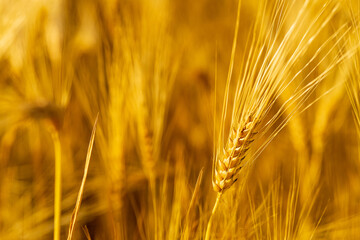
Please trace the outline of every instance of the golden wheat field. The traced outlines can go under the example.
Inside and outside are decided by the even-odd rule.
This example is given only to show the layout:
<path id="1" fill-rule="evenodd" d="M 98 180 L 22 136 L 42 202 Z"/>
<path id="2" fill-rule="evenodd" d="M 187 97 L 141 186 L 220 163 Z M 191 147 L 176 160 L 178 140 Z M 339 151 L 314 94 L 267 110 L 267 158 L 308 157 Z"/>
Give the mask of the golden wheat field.
<path id="1" fill-rule="evenodd" d="M 0 239 L 55 239 L 129 239 L 133 240 L 222 239 L 360 239 L 360 2 L 356 0 L 195 0 L 0 0 Z"/>

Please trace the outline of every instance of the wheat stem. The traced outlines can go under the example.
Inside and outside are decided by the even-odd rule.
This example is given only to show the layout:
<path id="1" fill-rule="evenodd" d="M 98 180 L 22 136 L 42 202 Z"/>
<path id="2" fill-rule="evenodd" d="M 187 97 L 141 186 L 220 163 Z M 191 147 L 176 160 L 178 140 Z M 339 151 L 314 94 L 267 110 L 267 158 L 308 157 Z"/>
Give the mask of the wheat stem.
<path id="1" fill-rule="evenodd" d="M 54 146 L 55 164 L 55 181 L 54 186 L 55 184 L 54 203 L 54 240 L 60 240 L 60 233 L 61 205 L 61 171 L 62 173 L 61 166 L 61 145 L 58 132 L 55 128 L 51 128 L 50 130 Z"/>
<path id="2" fill-rule="evenodd" d="M 156 191 L 156 186 L 155 177 L 152 172 L 151 174 L 150 172 L 149 180 L 149 184 L 151 193 L 152 201 L 152 205 L 154 213 L 154 231 L 155 229 L 154 235 L 155 239 L 159 239 L 159 235 L 158 214 L 157 204 Z"/>
<path id="3" fill-rule="evenodd" d="M 210 239 L 210 235 L 212 224 L 213 216 L 216 211 L 216 210 L 218 207 L 220 201 L 221 195 L 222 197 L 222 192 L 218 192 L 216 200 L 211 214 L 210 218 L 208 222 L 205 238 L 205 240 L 209 240 Z"/>

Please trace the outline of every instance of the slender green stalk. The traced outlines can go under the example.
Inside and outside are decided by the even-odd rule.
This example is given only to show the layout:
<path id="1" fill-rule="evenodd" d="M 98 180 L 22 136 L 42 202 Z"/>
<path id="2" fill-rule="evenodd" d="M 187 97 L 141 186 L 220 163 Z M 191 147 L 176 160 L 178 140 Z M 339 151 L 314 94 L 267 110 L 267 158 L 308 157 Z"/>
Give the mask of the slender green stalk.
<path id="1" fill-rule="evenodd" d="M 210 239 L 210 235 L 212 224 L 213 216 L 216 211 L 216 210 L 218 207 L 218 205 L 220 201 L 221 195 L 222 197 L 222 192 L 218 192 L 216 200 L 210 217 L 207 227 L 205 238 L 205 240 L 209 240 Z"/>

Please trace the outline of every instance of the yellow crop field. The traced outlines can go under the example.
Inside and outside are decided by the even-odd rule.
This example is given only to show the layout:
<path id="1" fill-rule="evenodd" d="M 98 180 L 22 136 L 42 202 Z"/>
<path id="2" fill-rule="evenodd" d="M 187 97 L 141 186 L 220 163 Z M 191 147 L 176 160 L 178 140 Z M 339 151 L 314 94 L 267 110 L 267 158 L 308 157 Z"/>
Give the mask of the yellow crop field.
<path id="1" fill-rule="evenodd" d="M 0 239 L 148 239 L 152 240 L 199 239 L 360 239 L 360 2 L 353 0 L 254 0 L 196 0 L 27 0 L 0 1 Z"/>

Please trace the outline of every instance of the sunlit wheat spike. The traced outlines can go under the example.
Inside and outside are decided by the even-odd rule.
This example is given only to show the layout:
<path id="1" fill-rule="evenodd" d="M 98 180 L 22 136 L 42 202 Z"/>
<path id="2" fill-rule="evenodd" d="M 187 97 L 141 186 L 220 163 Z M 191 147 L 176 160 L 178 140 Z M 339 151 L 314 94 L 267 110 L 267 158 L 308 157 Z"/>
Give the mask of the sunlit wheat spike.
<path id="1" fill-rule="evenodd" d="M 212 182 L 213 188 L 216 192 L 221 192 L 230 187 L 236 181 L 235 177 L 238 172 L 241 168 L 241 164 L 245 157 L 250 145 L 254 140 L 254 136 L 256 135 L 255 129 L 259 123 L 259 120 L 249 115 L 246 121 L 242 124 L 237 127 L 232 127 L 225 147 L 223 150 L 223 155 L 217 159 L 214 171 L 215 172 L 214 177 Z"/>
<path id="2" fill-rule="evenodd" d="M 351 55 L 348 51 L 344 55 L 336 49 L 344 49 L 344 39 L 350 29 L 344 25 L 333 32 L 327 40 L 319 42 L 315 47 L 312 45 L 322 32 L 328 28 L 328 24 L 340 7 L 335 2 L 327 1 L 318 12 L 312 15 L 309 23 L 306 27 L 302 19 L 308 16 L 309 11 L 315 8 L 316 4 L 312 5 L 311 1 L 304 1 L 292 20 L 289 16 L 291 12 L 291 6 L 280 0 L 273 3 L 270 13 L 268 3 L 261 5 L 255 23 L 244 50 L 243 58 L 241 63 L 239 76 L 235 77 L 234 68 L 240 13 L 241 0 L 239 1 L 235 31 L 228 73 L 227 77 L 217 142 L 215 140 L 212 179 L 213 188 L 218 194 L 207 227 L 205 239 L 210 239 L 210 234 L 213 216 L 219 204 L 220 199 L 225 190 L 231 187 L 237 179 L 237 175 L 242 167 L 254 160 L 274 137 L 284 128 L 294 114 L 306 108 L 306 101 L 314 90 L 326 77 L 330 71 Z M 265 136 L 265 132 L 268 136 L 264 137 L 262 145 L 254 149 L 255 154 L 247 158 L 246 153 L 250 148 L 252 142 L 258 138 Z M 289 90 L 290 86 L 294 89 L 289 98 L 280 106 L 274 105 L 285 90 Z M 232 86 L 234 77 L 236 82 L 236 89 L 231 93 Z M 317 71 L 321 65 L 329 61 L 323 70 Z M 284 110 L 292 108 L 291 113 L 284 116 Z M 230 129 L 226 130 L 227 122 L 230 122 Z M 215 133 L 218 128 L 215 120 Z M 258 125 L 262 122 L 262 128 Z M 283 24 L 288 21 L 288 25 Z"/>
<path id="3" fill-rule="evenodd" d="M 264 122 L 263 127 L 257 130 L 262 137 L 266 132 L 270 135 L 262 146 L 256 149 L 256 153 L 254 159 L 279 132 L 295 113 L 303 109 L 307 99 L 316 87 L 322 82 L 329 72 L 344 59 L 348 57 L 347 53 L 342 55 L 337 52 L 331 55 L 338 48 L 342 48 L 342 43 L 348 31 L 345 25 L 337 30 L 325 41 L 320 44 L 310 59 L 303 57 L 312 51 L 311 45 L 325 28 L 338 9 L 338 5 L 327 2 L 312 20 L 308 28 L 304 28 L 301 18 L 307 15 L 307 10 L 312 8 L 309 1 L 305 1 L 292 23 L 288 29 L 283 23 L 289 12 L 283 1 L 275 1 L 274 10 L 268 17 L 266 7 L 262 6 L 253 29 L 252 35 L 250 35 L 242 63 L 240 73 L 237 79 L 234 99 L 229 99 L 231 82 L 234 77 L 233 70 L 235 55 L 238 23 L 239 19 L 237 21 L 227 80 L 220 125 L 213 166 L 213 189 L 218 192 L 228 189 L 233 183 L 236 175 L 244 164 L 245 154 L 254 138 L 256 128 L 260 122 Z M 290 85 L 294 90 L 288 100 L 274 114 L 270 112 L 278 98 L 285 90 L 290 89 Z M 332 61 L 326 68 L 312 79 L 312 75 L 324 60 Z M 277 125 L 275 130 L 271 129 L 283 114 L 285 109 L 290 107 L 294 109 L 286 118 Z M 225 123 L 227 119 L 232 120 L 227 140 L 224 139 L 225 131 Z M 321 58 L 318 64 L 311 66 L 315 58 Z M 232 115 L 226 116 L 232 106 Z M 270 120 L 264 121 L 264 117 L 269 117 Z M 265 26 L 269 26 L 271 30 L 267 31 Z"/>
<path id="4" fill-rule="evenodd" d="M 140 139 L 141 145 L 142 162 L 146 170 L 150 172 L 154 171 L 155 163 L 153 145 L 153 134 L 152 134 L 150 129 L 145 125 L 147 124 L 143 124 L 143 126 L 139 126 L 141 129 L 140 133 L 141 137 Z"/>

